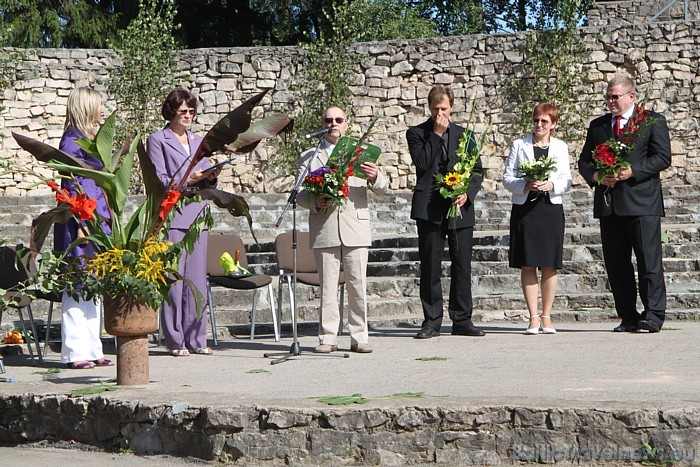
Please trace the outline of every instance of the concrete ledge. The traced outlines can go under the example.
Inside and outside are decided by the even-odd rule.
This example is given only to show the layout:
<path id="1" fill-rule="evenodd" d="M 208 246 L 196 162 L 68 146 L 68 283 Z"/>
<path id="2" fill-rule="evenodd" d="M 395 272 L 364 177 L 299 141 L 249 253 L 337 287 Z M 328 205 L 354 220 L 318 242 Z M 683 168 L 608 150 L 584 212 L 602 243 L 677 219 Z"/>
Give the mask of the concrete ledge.
<path id="1" fill-rule="evenodd" d="M 276 405 L 265 404 L 219 407 L 159 404 L 155 405 L 101 397 L 77 397 L 25 394 L 0 398 L 0 442 L 20 444 L 44 440 L 71 440 L 109 450 L 128 447 L 140 454 L 167 454 L 241 463 L 332 465 L 348 464 L 393 465 L 434 463 L 453 465 L 497 465 L 524 462 L 616 463 L 648 461 L 657 462 L 677 461 L 682 465 L 700 462 L 700 404 L 642 409 L 617 404 L 602 404 L 549 408 L 542 404 L 523 406 L 494 404 L 466 405 L 454 400 L 421 399 L 421 406 L 403 405 L 405 401 L 384 402 L 365 406 L 321 409 Z M 645 445 L 654 446 L 654 452 L 645 449 Z"/>

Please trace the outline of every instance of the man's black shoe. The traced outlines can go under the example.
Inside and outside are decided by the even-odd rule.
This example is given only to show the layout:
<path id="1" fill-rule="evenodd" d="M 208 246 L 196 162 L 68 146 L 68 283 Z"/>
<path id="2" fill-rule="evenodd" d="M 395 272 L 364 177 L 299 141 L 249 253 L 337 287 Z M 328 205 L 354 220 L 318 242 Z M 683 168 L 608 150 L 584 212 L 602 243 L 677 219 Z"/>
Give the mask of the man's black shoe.
<path id="1" fill-rule="evenodd" d="M 416 334 L 415 339 L 427 339 L 440 336 L 440 331 L 436 330 L 431 327 L 427 326 L 425 327 L 424 327 Z"/>
<path id="2" fill-rule="evenodd" d="M 634 325 L 620 324 L 620 325 L 614 328 L 612 332 L 629 332 L 631 333 L 638 332 L 639 328 L 638 326 Z"/>
<path id="3" fill-rule="evenodd" d="M 475 327 L 471 321 L 467 321 L 457 324 L 453 324 L 451 335 L 469 336 L 479 337 L 485 335 L 485 333 L 482 329 Z"/>
<path id="4" fill-rule="evenodd" d="M 660 332 L 660 326 L 648 320 L 640 320 L 638 324 L 640 329 L 648 331 L 651 333 L 656 333 Z"/>

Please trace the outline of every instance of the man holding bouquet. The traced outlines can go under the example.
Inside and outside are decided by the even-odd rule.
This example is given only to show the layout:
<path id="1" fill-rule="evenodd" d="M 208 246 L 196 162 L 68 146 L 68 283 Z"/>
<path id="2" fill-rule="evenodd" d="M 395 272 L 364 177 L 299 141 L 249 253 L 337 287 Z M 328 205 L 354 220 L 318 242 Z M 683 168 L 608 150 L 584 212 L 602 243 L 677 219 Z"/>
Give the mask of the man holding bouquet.
<path id="1" fill-rule="evenodd" d="M 339 304 L 337 294 L 342 263 L 345 275 L 348 294 L 348 325 L 351 341 L 351 352 L 370 353 L 372 349 L 368 342 L 366 283 L 366 272 L 370 239 L 370 214 L 367 197 L 367 188 L 378 194 L 385 193 L 389 182 L 377 165 L 370 162 L 365 162 L 360 166 L 337 167 L 337 172 L 345 173 L 346 178 L 334 188 L 328 187 L 325 194 L 312 192 L 307 183 L 298 196 L 299 205 L 309 209 L 309 226 L 310 246 L 313 250 L 320 277 L 321 297 L 321 306 L 319 322 L 319 335 L 320 345 L 313 350 L 317 353 L 329 353 L 337 349 L 337 338 L 340 322 Z M 318 173 L 318 179 L 323 178 L 329 157 L 341 136 L 345 135 L 348 128 L 347 118 L 341 108 L 331 107 L 324 112 L 322 123 L 324 129 L 332 129 L 325 135 L 317 154 L 314 149 L 302 153 L 300 166 L 303 171 L 310 158 L 316 156 L 309 167 L 310 173 Z M 363 178 L 354 175 L 358 170 L 364 174 Z"/>
<path id="2" fill-rule="evenodd" d="M 604 97 L 610 113 L 591 121 L 579 161 L 579 171 L 591 187 L 595 187 L 594 200 L 594 217 L 599 218 L 604 260 L 617 311 L 622 323 L 612 330 L 618 332 L 636 332 L 641 329 L 652 333 L 659 332 L 664 322 L 666 305 L 666 293 L 663 273 L 660 217 L 664 215 L 660 173 L 671 165 L 670 138 L 665 118 L 660 114 L 646 110 L 634 104 L 636 95 L 633 81 L 628 76 L 616 76 L 609 83 Z M 637 310 L 637 289 L 631 257 L 632 250 L 636 256 L 639 294 L 645 310 L 640 314 Z"/>
<path id="3" fill-rule="evenodd" d="M 454 93 L 445 86 L 435 85 L 428 94 L 430 118 L 422 124 L 408 129 L 406 136 L 411 157 L 416 169 L 416 185 L 413 192 L 411 216 L 417 223 L 420 264 L 420 297 L 424 315 L 422 327 L 415 337 L 420 340 L 440 336 L 443 313 L 443 298 L 441 285 L 442 259 L 446 236 L 448 241 L 451 264 L 451 276 L 448 312 L 453 323 L 452 335 L 483 336 L 485 332 L 472 324 L 471 265 L 473 230 L 475 222 L 474 201 L 483 181 L 483 170 L 474 138 L 469 138 L 465 152 L 476 155 L 466 191 L 452 198 L 442 196 L 436 179 L 448 180 L 460 178 L 455 166 L 458 162 L 457 151 L 465 129 L 449 120 L 454 103 Z M 449 216 L 448 212 L 456 212 L 454 217 Z"/>

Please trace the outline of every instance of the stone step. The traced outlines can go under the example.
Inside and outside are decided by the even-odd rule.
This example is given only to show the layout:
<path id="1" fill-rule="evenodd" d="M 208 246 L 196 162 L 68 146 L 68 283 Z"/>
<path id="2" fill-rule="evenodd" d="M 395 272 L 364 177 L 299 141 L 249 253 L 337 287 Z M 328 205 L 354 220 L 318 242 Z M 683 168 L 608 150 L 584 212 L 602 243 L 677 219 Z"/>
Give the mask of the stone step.
<path id="1" fill-rule="evenodd" d="M 368 315 L 375 317 L 387 315 L 404 316 L 422 315 L 420 301 L 418 297 L 418 281 L 404 279 L 393 284 L 394 288 L 387 284 L 375 288 L 373 284 L 368 284 Z M 589 292 L 575 291 L 570 292 L 558 289 L 554 304 L 555 309 L 573 311 L 590 309 L 611 310 L 615 307 L 611 296 L 602 283 L 600 288 Z M 508 289 L 510 293 L 484 292 L 477 287 L 473 289 L 474 313 L 478 314 L 486 312 L 504 312 L 504 310 L 525 310 L 526 306 L 517 281 Z M 217 322 L 233 324 L 244 324 L 250 322 L 250 298 L 236 291 L 224 290 L 216 291 L 214 300 Z M 314 287 L 298 286 L 297 308 L 300 320 L 317 320 L 319 305 L 319 290 Z M 677 291 L 669 287 L 667 293 L 668 310 L 680 310 L 700 307 L 700 289 L 679 288 Z M 270 319 L 268 296 L 258 295 L 258 320 Z M 282 298 L 284 314 L 289 319 L 289 300 L 285 289 Z M 447 303 L 448 294 L 443 282 L 443 294 Z M 639 303 L 639 310 L 644 307 Z"/>
<path id="2" fill-rule="evenodd" d="M 582 294 L 558 297 L 555 301 L 552 313 L 553 318 L 557 323 L 580 321 L 588 322 L 615 321 L 619 320 L 612 305 L 612 297 L 608 294 Z M 368 303 L 368 321 L 375 327 L 407 323 L 419 324 L 424 320 L 419 299 L 371 299 Z M 524 300 L 521 295 L 497 297 L 474 296 L 473 320 L 480 323 L 503 320 L 525 321 L 528 315 Z M 671 320 L 700 320 L 700 294 L 669 295 L 667 314 L 667 325 L 672 327 Z M 250 326 L 250 310 L 241 310 L 220 307 L 216 308 L 217 326 Z M 298 323 L 318 323 L 318 303 L 297 303 Z M 271 316 L 269 306 L 258 308 L 257 323 L 271 323 Z M 282 324 L 291 322 L 289 304 L 285 297 L 283 304 Z M 445 321 L 449 322 L 447 308 L 444 312 Z M 639 303 L 638 309 L 643 309 Z"/>

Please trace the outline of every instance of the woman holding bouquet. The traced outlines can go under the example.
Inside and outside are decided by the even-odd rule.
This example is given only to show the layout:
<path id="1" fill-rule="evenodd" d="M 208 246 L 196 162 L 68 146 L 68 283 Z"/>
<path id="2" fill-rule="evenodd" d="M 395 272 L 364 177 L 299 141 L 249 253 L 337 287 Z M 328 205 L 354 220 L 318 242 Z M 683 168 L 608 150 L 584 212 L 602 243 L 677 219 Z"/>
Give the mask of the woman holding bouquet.
<path id="1" fill-rule="evenodd" d="M 169 122 L 165 128 L 149 136 L 147 143 L 147 152 L 155 167 L 157 175 L 164 185 L 168 187 L 172 180 L 178 183 L 202 141 L 202 137 L 191 132 L 190 128 L 196 113 L 197 103 L 196 98 L 186 90 L 179 89 L 171 92 L 166 98 L 162 107 L 162 117 Z M 170 305 L 164 301 L 161 312 L 161 323 L 166 347 L 170 350 L 173 356 L 189 356 L 191 352 L 198 354 L 211 354 L 212 350 L 206 345 L 206 314 L 202 314 L 201 319 L 197 320 L 195 298 L 190 289 L 180 280 L 173 284 L 168 292 Z M 179 265 L 180 274 L 190 280 L 204 296 L 206 292 L 206 258 L 208 235 L 208 230 L 204 229 L 199 236 L 192 253 L 183 252 Z M 207 208 L 206 201 L 188 203 L 175 213 L 169 226 L 168 239 L 173 242 L 181 242 L 192 224 Z M 205 170 L 212 165 L 208 158 L 203 158 L 195 167 L 187 180 L 187 187 L 202 188 L 215 187 L 221 168 Z"/>
<path id="2" fill-rule="evenodd" d="M 84 300 L 64 292 L 62 299 L 62 317 L 61 326 L 62 336 L 61 361 L 74 369 L 89 369 L 97 366 L 112 366 L 112 362 L 104 358 L 100 333 L 100 300 Z M 99 93 L 89 88 L 77 88 L 68 95 L 65 129 L 59 145 L 59 149 L 90 166 L 99 169 L 103 167 L 102 163 L 79 147 L 75 140 L 96 137 L 104 111 Z M 110 217 L 106 200 L 102 191 L 93 180 L 87 177 L 76 176 L 72 179 L 62 178 L 61 188 L 67 190 L 70 197 L 82 193 L 96 202 L 95 212 L 107 221 Z M 71 219 L 67 224 L 56 223 L 54 229 L 54 246 L 56 251 L 64 251 L 72 242 L 88 233 L 85 222 L 78 223 L 75 219 Z M 95 250 L 90 242 L 73 248 L 69 254 L 71 258 L 81 261 L 94 256 Z M 104 221 L 102 227 L 106 232 L 110 231 L 108 224 Z"/>
<path id="3" fill-rule="evenodd" d="M 551 322 L 551 312 L 557 285 L 557 270 L 562 268 L 564 229 L 564 219 L 562 196 L 570 187 L 572 181 L 567 144 L 552 136 L 560 114 L 554 104 L 540 103 L 533 110 L 533 133 L 515 141 L 511 146 L 504 172 L 504 187 L 512 193 L 512 207 L 510 223 L 509 266 L 521 269 L 521 284 L 529 314 L 529 325 L 525 332 L 529 335 L 537 334 L 541 331 L 546 334 L 557 333 Z M 538 296 L 541 287 L 542 313 L 540 318 L 537 312 Z M 541 269 L 541 285 L 538 281 L 537 269 Z"/>

